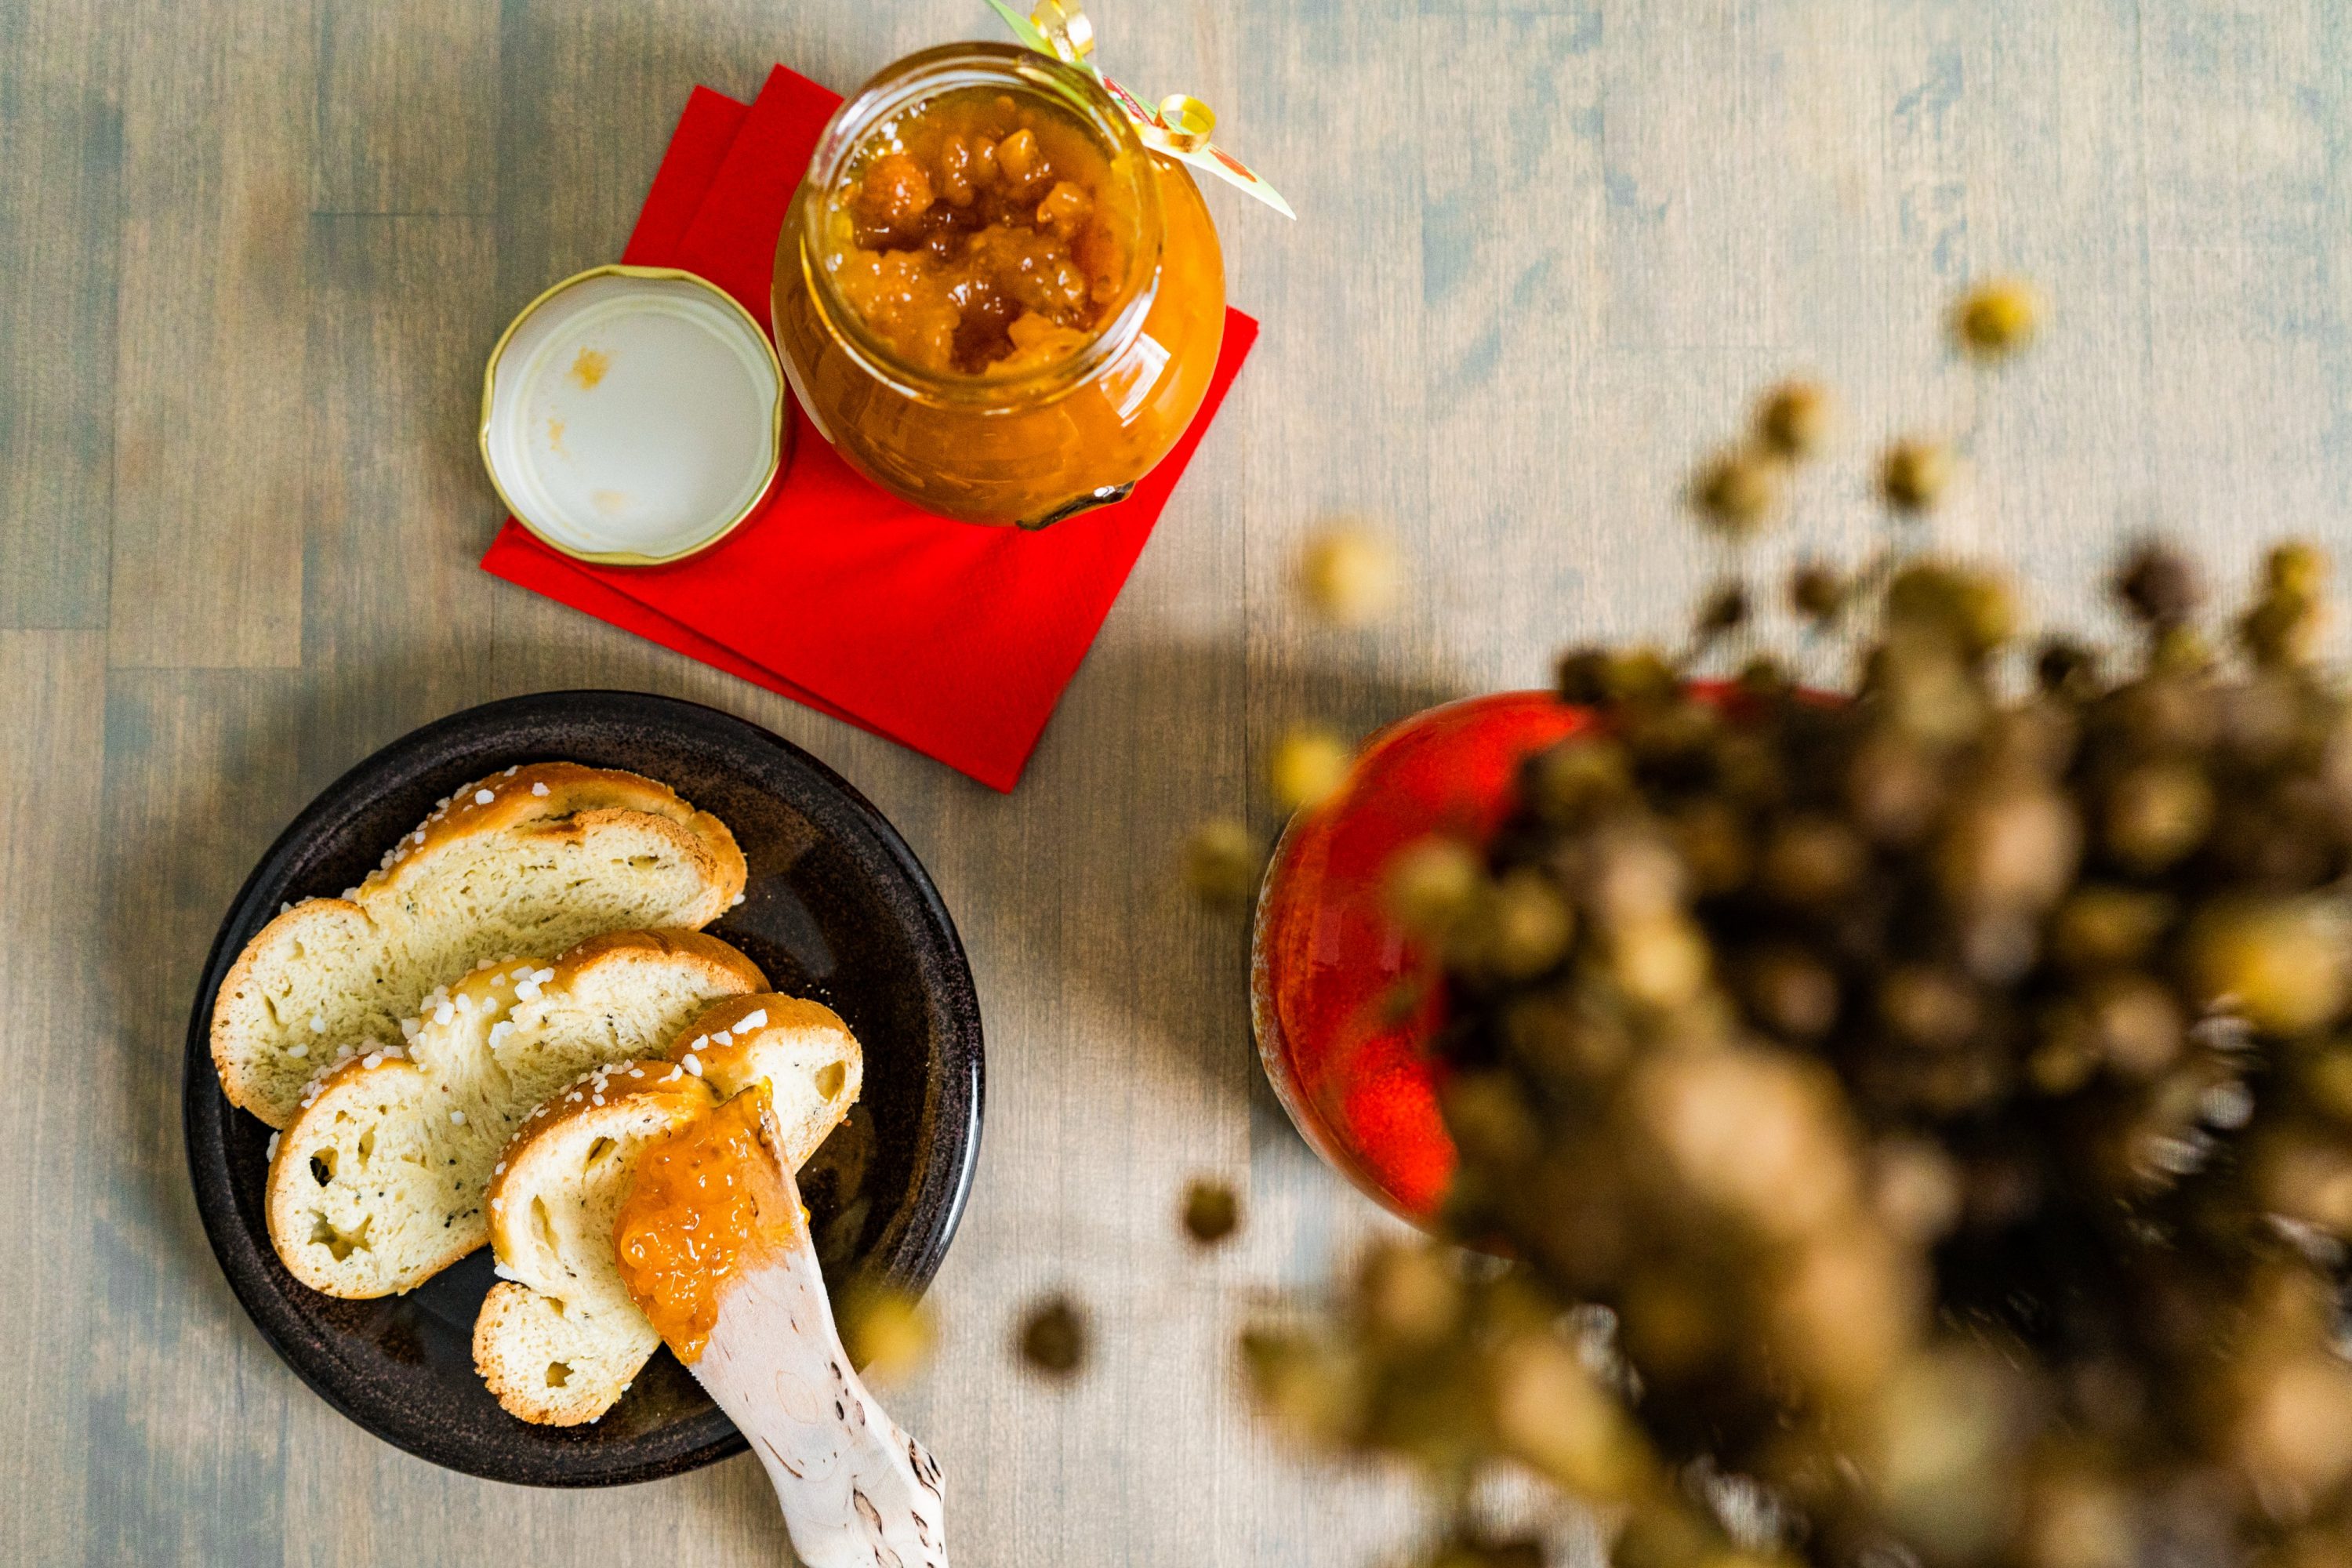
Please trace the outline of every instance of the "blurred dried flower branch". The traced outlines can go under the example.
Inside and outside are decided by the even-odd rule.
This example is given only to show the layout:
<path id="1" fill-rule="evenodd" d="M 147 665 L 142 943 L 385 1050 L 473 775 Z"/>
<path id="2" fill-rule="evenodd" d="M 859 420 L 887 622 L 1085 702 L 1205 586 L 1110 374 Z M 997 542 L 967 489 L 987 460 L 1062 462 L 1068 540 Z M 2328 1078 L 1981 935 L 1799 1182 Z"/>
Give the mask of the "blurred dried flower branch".
<path id="1" fill-rule="evenodd" d="M 1748 617 L 1748 584 L 1710 594 L 1687 655 L 1589 647 L 1560 661 L 1559 692 L 1604 721 L 1526 766 L 1517 817 L 1489 848 L 1431 839 L 1392 867 L 1391 904 L 1446 974 L 1444 1111 L 1462 1160 L 1438 1241 L 1383 1245 L 1318 1310 L 1260 1324 L 1243 1346 L 1253 1387 L 1269 1416 L 1323 1449 L 1410 1462 L 1445 1510 L 1428 1568 L 1535 1568 L 1540 1540 L 1486 1533 L 1467 1501 L 1496 1472 L 1527 1473 L 1613 1516 L 1618 1568 L 2149 1568 L 2352 1564 L 2352 1380 L 2341 1279 L 2352 1219 L 2352 703 L 2313 658 L 2326 567 L 2308 546 L 2282 545 L 2221 640 L 2187 560 L 2152 544 L 2122 564 L 2115 590 L 2139 628 L 2136 647 L 2111 658 L 2068 640 L 2021 647 L 2013 596 L 1999 574 L 1920 554 L 1907 521 L 1878 561 L 1800 566 L 1786 595 L 1810 622 L 1858 629 L 1853 690 L 1809 692 L 1766 656 L 1727 682 L 1695 681 L 1690 661 Z M 1797 383 L 1764 399 L 1752 434 L 1700 469 L 1690 496 L 1702 519 L 1737 539 L 1769 521 L 1831 421 L 1826 392 Z M 1956 346 L 1990 365 L 2035 335 L 2041 307 L 2019 284 L 1973 293 L 1952 315 Z M 1891 514 L 1931 510 L 1952 471 L 1948 447 L 1906 441 L 1877 459 Z M 1312 800 L 1330 770 L 1286 756 L 1285 800 Z M 1710 1480 L 1735 1478 L 1767 1506 L 1727 1513 Z"/>

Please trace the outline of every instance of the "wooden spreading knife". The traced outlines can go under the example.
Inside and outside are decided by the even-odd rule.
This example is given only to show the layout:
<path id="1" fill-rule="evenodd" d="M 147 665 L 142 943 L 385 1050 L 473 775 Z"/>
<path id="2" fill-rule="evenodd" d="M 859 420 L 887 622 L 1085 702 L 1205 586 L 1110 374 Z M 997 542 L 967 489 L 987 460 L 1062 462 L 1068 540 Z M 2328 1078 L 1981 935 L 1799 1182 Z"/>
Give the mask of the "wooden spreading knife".
<path id="1" fill-rule="evenodd" d="M 947 1568 L 940 1471 L 926 1449 L 894 1423 L 861 1382 L 841 1342 L 793 1175 L 775 1152 L 780 1139 L 763 1103 L 758 1142 L 746 1145 L 757 1168 L 739 1173 L 757 1197 L 758 1231 L 727 1258 L 707 1342 L 671 1341 L 671 1347 L 750 1441 L 777 1494 L 793 1549 L 807 1568 Z M 633 1296 L 668 1340 L 672 1332 L 640 1279 L 623 1268 Z M 615 1231 L 646 1222 L 633 1194 L 623 1205 Z"/>

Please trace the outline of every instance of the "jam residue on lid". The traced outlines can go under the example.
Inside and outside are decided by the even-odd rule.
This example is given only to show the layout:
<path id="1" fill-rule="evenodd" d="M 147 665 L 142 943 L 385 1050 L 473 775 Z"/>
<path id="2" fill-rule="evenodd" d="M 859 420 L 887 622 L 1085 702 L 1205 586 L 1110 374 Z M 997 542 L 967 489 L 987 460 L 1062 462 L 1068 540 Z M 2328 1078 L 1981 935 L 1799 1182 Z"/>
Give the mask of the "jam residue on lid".
<path id="1" fill-rule="evenodd" d="M 683 1363 L 698 1360 L 717 1322 L 721 1299 L 732 1278 L 788 1240 L 794 1205 L 759 1130 L 769 1097 L 762 1084 L 738 1095 L 712 1112 L 649 1146 L 640 1157 L 633 1184 L 615 1216 L 614 1237 L 617 1262 L 624 1283 L 662 1338 Z"/>

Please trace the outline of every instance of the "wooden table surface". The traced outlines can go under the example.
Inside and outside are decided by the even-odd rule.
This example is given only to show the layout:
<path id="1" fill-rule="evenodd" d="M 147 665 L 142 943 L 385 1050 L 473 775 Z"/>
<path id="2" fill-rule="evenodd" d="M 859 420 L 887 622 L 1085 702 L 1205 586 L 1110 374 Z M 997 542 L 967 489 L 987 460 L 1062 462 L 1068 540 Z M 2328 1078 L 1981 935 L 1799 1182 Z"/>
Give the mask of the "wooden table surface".
<path id="1" fill-rule="evenodd" d="M 935 875 L 971 949 L 990 1034 L 986 1152 L 971 1211 L 937 1288 L 941 1353 L 894 1405 L 946 1466 L 961 1566 L 1356 1564 L 1412 1527 L 1405 1488 L 1306 1468 L 1266 1443 L 1236 1395 L 1231 1335 L 1252 1300 L 1280 1281 L 1311 1282 L 1375 1222 L 1289 1133 L 1254 1066 L 1239 923 L 1191 907 L 1171 869 L 1187 826 L 1221 812 L 1273 826 L 1259 766 L 1287 724 L 1310 716 L 1360 731 L 1440 694 L 1538 681 L 1568 639 L 1673 633 L 1722 561 L 1676 513 L 1682 478 L 1773 375 L 1811 369 L 1845 393 L 1850 453 L 1758 561 L 1861 550 L 1874 527 L 1862 456 L 1892 431 L 1974 428 L 1973 467 L 1938 524 L 1954 545 L 2010 558 L 2043 621 L 2110 627 L 2095 584 L 2124 538 L 2167 525 L 2240 581 L 2257 543 L 2285 529 L 2352 546 L 2352 19 L 2326 0 L 2007 0 L 2002 5 L 1533 0 L 1099 0 L 1105 57 L 1139 87 L 1198 92 L 1305 215 L 1296 226 L 1215 191 L 1234 296 L 1266 334 L 1016 792 L 998 796 L 926 760 L 488 578 L 473 565 L 500 515 L 473 453 L 478 371 L 502 322 L 548 281 L 615 255 L 689 87 L 751 95 L 774 59 L 843 89 L 918 46 L 999 31 L 979 0 L 783 5 L 743 0 L 0 0 L 0 1560 L 11 1563 L 782 1563 L 787 1548 L 751 1462 L 603 1494 L 531 1492 L 445 1473 L 368 1437 L 298 1384 L 237 1310 L 200 1235 L 178 1131 L 182 1032 L 204 947 L 257 852 L 319 787 L 373 747 L 455 708 L 540 688 L 632 686 L 716 703 L 806 745 L 891 815 Z M 1384 529 L 1411 563 L 1406 603 L 1370 632 L 1320 628 L 1286 581 L 1301 538 L 1339 516 Z M 1966 279 L 2011 270 L 2053 300 L 2051 330 L 2030 361 L 1979 384 L 1947 363 L 1939 314 Z M 1045 1386 L 1008 1352 L 1021 1305 L 1066 1286 L 1093 1310 L 1098 1354 L 1074 1388 Z M 1247 1195 L 1245 1238 L 1202 1261 L 1177 1232 L 1176 1194 L 1194 1173 L 1223 1174 Z"/>

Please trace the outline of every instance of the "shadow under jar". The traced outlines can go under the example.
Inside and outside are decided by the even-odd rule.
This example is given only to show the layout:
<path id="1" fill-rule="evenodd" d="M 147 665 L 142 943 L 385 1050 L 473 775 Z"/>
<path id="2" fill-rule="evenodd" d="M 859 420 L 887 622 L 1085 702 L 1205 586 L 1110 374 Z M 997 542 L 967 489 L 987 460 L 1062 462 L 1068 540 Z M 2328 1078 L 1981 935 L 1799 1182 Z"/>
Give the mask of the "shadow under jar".
<path id="1" fill-rule="evenodd" d="M 826 128 L 781 232 L 773 281 L 773 325 L 788 380 L 819 433 L 866 478 L 920 509 L 971 522 L 1038 528 L 1123 498 L 1177 443 L 1202 402 L 1218 356 L 1226 310 L 1222 256 L 1214 226 L 1188 171 L 1144 148 L 1133 124 L 1089 74 L 1055 59 L 1007 46 L 960 43 L 913 55 L 887 68 L 844 105 Z"/>

